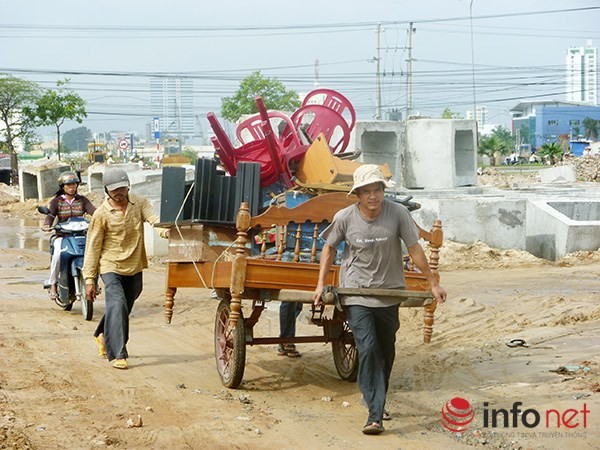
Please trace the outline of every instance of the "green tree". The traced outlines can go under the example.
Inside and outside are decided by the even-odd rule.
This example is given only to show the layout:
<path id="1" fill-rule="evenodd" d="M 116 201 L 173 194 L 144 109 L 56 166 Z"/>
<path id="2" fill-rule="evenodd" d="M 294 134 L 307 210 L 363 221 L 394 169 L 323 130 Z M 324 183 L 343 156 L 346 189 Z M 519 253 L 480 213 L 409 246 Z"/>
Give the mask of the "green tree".
<path id="1" fill-rule="evenodd" d="M 63 135 L 63 148 L 67 151 L 87 151 L 87 143 L 93 140 L 93 136 L 91 130 L 84 126 L 82 126 L 66 131 Z"/>
<path id="2" fill-rule="evenodd" d="M 460 113 L 451 111 L 450 108 L 446 107 L 442 113 L 441 118 L 444 119 L 463 119 L 462 115 Z"/>
<path id="3" fill-rule="evenodd" d="M 64 79 L 66 80 L 57 82 L 57 90 L 46 90 L 37 100 L 34 107 L 27 107 L 23 109 L 23 113 L 29 117 L 37 126 L 55 126 L 57 133 L 57 151 L 58 159 L 61 160 L 60 128 L 67 119 L 76 121 L 81 124 L 84 117 L 88 117 L 85 108 L 85 101 L 68 87 L 69 79 Z"/>
<path id="4" fill-rule="evenodd" d="M 482 136 L 479 140 L 479 144 L 478 153 L 481 155 L 488 156 L 493 158 L 495 153 L 498 152 L 501 154 L 507 154 L 507 148 L 504 142 L 497 137 L 498 136 L 491 135 L 487 136 Z"/>
<path id="5" fill-rule="evenodd" d="M 194 165 L 195 165 L 196 161 L 198 158 L 198 153 L 194 151 L 191 147 L 185 147 L 183 148 L 182 155 L 189 159 L 189 164 Z"/>
<path id="6" fill-rule="evenodd" d="M 563 149 L 561 145 L 557 142 L 553 142 L 551 143 L 546 143 L 542 145 L 540 149 L 537 153 L 541 156 L 545 156 L 549 158 L 550 164 L 555 164 L 561 157 L 563 153 Z"/>
<path id="7" fill-rule="evenodd" d="M 13 183 L 16 182 L 18 171 L 18 162 L 16 151 L 15 143 L 19 140 L 25 143 L 30 142 L 34 135 L 34 125 L 28 117 L 22 113 L 23 109 L 34 104 L 39 94 L 39 88 L 36 83 L 18 78 L 8 75 L 0 75 L 0 141 L 2 145 L 11 156 L 11 167 L 13 174 Z"/>
<path id="8" fill-rule="evenodd" d="M 495 137 L 502 143 L 505 150 L 505 152 L 501 154 L 506 154 L 510 153 L 515 147 L 515 138 L 512 134 L 510 130 L 503 126 L 499 125 L 493 129 L 491 135 Z"/>
<path id="9" fill-rule="evenodd" d="M 238 89 L 234 95 L 230 97 L 226 97 L 222 99 L 221 113 L 222 117 L 232 122 L 237 121 L 243 114 L 254 114 L 258 112 L 255 100 L 256 95 L 261 96 L 267 109 L 280 110 L 293 110 L 299 107 L 301 103 L 296 92 L 292 90 L 286 90 L 285 86 L 279 80 L 272 78 L 265 78 L 258 70 L 242 80 Z"/>
<path id="10" fill-rule="evenodd" d="M 586 133 L 586 139 L 590 139 L 595 140 L 598 138 L 598 122 L 600 121 L 590 118 L 591 117 L 587 117 L 583 119 L 583 126 L 585 127 Z"/>

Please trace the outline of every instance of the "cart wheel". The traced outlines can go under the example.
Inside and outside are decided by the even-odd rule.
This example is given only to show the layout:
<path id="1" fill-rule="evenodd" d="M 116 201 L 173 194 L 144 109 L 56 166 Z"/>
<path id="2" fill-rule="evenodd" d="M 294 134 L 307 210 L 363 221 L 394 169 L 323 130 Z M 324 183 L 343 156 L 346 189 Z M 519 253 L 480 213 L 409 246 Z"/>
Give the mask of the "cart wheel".
<path id="1" fill-rule="evenodd" d="M 245 366 L 245 360 L 246 352 L 244 323 L 243 314 L 239 319 L 235 328 L 230 330 L 229 321 L 231 310 L 229 300 L 221 300 L 218 306 L 217 311 L 215 325 L 215 354 L 217 369 L 221 377 L 222 383 L 226 387 L 234 389 L 238 387 L 242 380 Z"/>
<path id="2" fill-rule="evenodd" d="M 337 339 L 332 340 L 332 345 L 333 357 L 336 369 L 341 379 L 347 381 L 353 382 L 357 380 L 358 366 L 358 355 L 352 333 L 346 320 L 344 313 L 335 308 L 333 318 L 341 321 L 340 334 Z"/>

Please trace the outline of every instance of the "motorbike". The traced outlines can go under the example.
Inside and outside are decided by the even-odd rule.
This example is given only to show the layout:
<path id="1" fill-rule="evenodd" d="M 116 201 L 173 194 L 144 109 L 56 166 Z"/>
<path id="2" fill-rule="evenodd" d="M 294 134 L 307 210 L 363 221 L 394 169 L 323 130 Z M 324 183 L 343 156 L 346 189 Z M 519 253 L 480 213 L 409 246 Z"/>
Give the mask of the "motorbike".
<path id="1" fill-rule="evenodd" d="M 80 300 L 83 318 L 88 321 L 93 318 L 93 303 L 85 298 L 85 281 L 82 271 L 87 231 L 89 227 L 89 221 L 82 217 L 73 217 L 64 222 L 56 224 L 52 228 L 55 232 L 59 232 L 63 237 L 60 250 L 53 247 L 55 236 L 50 239 L 50 255 L 55 251 L 60 251 L 60 269 L 58 277 L 57 296 L 54 301 L 65 311 L 71 311 L 74 303 Z M 50 215 L 50 210 L 44 206 L 39 206 L 38 210 L 41 214 Z M 44 287 L 48 289 L 51 287 L 46 285 Z"/>

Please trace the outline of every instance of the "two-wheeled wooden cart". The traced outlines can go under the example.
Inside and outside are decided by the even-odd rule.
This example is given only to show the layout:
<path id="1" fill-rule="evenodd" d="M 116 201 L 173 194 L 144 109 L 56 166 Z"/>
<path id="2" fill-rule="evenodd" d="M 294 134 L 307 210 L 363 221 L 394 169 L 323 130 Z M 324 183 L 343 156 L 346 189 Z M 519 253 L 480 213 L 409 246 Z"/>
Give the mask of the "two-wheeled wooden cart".
<path id="1" fill-rule="evenodd" d="M 236 218 L 235 228 L 208 223 L 193 223 L 179 226 L 171 225 L 170 253 L 167 271 L 165 313 L 168 324 L 172 319 L 175 295 L 178 288 L 189 287 L 211 288 L 221 299 L 217 308 L 214 333 L 216 365 L 224 386 L 231 388 L 237 388 L 243 379 L 247 346 L 266 344 L 331 342 L 335 367 L 342 380 L 356 381 L 358 360 L 353 337 L 341 308 L 312 307 L 312 322 L 323 329 L 322 335 L 289 337 L 254 337 L 254 328 L 267 304 L 271 300 L 300 302 L 312 304 L 312 297 L 318 278 L 319 268 L 318 233 L 326 223 L 330 222 L 337 211 L 357 201 L 341 191 L 319 195 L 295 207 L 271 206 L 262 214 L 252 217 L 246 203 L 242 203 Z M 376 294 L 401 298 L 401 307 L 422 307 L 424 311 L 424 342 L 428 343 L 431 338 L 436 304 L 425 276 L 417 273 L 408 261 L 405 270 L 407 290 L 380 290 Z M 420 236 L 430 244 L 429 264 L 436 277 L 443 234 L 440 221 L 436 219 L 430 232 L 419 228 Z M 328 274 L 327 283 L 335 291 L 339 283 L 339 266 L 334 265 Z M 267 232 L 276 236 L 272 254 L 267 251 Z M 323 296 L 328 304 L 335 304 L 335 292 Z M 242 300 L 252 302 L 246 316 L 242 310 Z"/>

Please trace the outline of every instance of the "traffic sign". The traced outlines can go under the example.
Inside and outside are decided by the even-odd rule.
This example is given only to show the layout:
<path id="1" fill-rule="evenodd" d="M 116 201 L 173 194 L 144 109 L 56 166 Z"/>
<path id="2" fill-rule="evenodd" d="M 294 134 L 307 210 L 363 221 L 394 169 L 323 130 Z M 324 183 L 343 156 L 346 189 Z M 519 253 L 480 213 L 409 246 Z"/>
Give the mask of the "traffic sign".
<path id="1" fill-rule="evenodd" d="M 118 143 L 118 147 L 122 150 L 125 150 L 129 148 L 130 144 L 129 145 L 129 140 L 125 139 L 121 139 Z"/>

